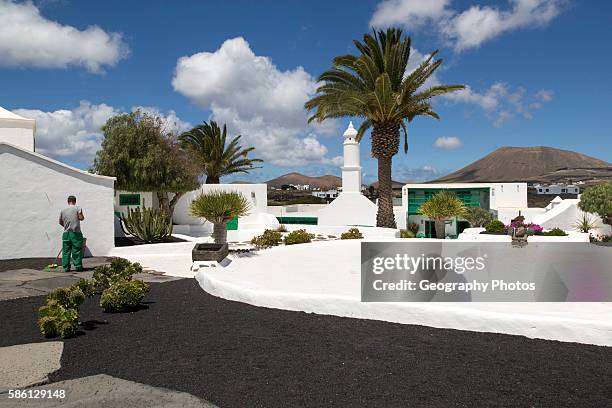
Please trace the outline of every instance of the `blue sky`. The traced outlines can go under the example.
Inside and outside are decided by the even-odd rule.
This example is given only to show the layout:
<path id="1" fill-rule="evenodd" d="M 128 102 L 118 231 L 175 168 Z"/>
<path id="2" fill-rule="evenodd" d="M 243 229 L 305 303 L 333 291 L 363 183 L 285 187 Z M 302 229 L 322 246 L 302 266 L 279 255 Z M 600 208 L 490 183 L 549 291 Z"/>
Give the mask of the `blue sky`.
<path id="1" fill-rule="evenodd" d="M 54 1 L 15 3 L 0 0 L 0 106 L 37 120 L 37 142 L 41 152 L 78 167 L 87 168 L 100 141 L 99 127 L 112 114 L 141 107 L 166 116 L 168 124 L 182 130 L 212 117 L 223 122 L 257 148 L 256 152 L 267 161 L 265 166 L 251 175 L 236 178 L 262 181 L 288 171 L 299 171 L 310 175 L 337 174 L 345 120 L 314 127 L 306 125 L 302 103 L 315 92 L 316 76 L 329 67 L 333 55 L 356 52 L 351 42 L 375 26 L 402 26 L 412 38 L 414 64 L 435 48 L 445 61 L 433 81 L 468 85 L 467 91 L 435 102 L 441 121 L 420 118 L 410 125 L 410 149 L 407 155 L 400 153 L 394 159 L 394 180 L 427 180 L 464 166 L 503 145 L 522 146 L 542 145 L 574 150 L 611 162 L 612 66 L 609 42 L 612 38 L 612 2 L 554 0 L 470 1 L 433 0 L 427 2 L 411 0 L 372 1 L 168 2 L 105 1 L 101 2 Z M 362 142 L 362 161 L 366 182 L 374 181 L 376 164 L 369 154 L 369 139 Z"/>

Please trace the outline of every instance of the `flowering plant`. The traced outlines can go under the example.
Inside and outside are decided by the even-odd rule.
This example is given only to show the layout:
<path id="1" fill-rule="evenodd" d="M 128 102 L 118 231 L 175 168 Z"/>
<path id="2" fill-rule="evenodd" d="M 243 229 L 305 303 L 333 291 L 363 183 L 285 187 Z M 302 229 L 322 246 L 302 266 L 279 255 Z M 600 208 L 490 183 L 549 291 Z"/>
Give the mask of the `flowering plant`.
<path id="1" fill-rule="evenodd" d="M 504 231 L 507 235 L 511 231 L 516 228 L 522 227 L 528 230 L 528 235 L 539 234 L 543 233 L 543 227 L 537 224 L 531 223 L 526 224 L 520 220 L 517 220 L 505 226 Z"/>

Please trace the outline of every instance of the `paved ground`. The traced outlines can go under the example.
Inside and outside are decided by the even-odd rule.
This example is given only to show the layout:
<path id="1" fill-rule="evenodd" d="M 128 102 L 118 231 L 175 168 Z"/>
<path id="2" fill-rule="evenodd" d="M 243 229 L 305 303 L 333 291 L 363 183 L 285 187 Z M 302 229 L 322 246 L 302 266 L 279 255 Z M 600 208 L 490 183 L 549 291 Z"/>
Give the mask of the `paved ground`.
<path id="1" fill-rule="evenodd" d="M 49 265 L 57 260 L 50 258 L 36 258 L 5 260 L 0 260 L 0 300 L 47 294 L 55 288 L 68 286 L 82 278 L 90 279 L 95 267 L 108 263 L 108 259 L 104 257 L 93 257 L 83 259 L 84 272 L 63 272 L 61 267 L 50 270 L 44 270 Z M 134 276 L 135 278 L 150 282 L 163 282 L 177 279 L 154 271 Z"/>
<path id="2" fill-rule="evenodd" d="M 126 314 L 108 314 L 101 311 L 95 298 L 87 301 L 80 310 L 86 324 L 76 338 L 65 340 L 61 369 L 50 376 L 51 381 L 62 381 L 102 374 L 155 387 L 163 387 L 187 393 L 222 407 L 285 407 L 289 406 L 464 407 L 498 406 L 509 407 L 612 407 L 612 348 L 531 339 L 516 336 L 448 330 L 262 308 L 216 298 L 203 292 L 192 278 L 153 285 L 142 310 Z M 0 320 L 3 324 L 0 346 L 45 341 L 37 332 L 34 313 L 44 298 L 31 297 L 0 302 Z"/>
<path id="3" fill-rule="evenodd" d="M 34 385 L 42 384 L 48 381 L 48 375 L 60 368 L 60 360 L 63 349 L 63 343 L 60 341 L 51 341 L 43 343 L 37 343 L 17 345 L 0 348 L 0 393 L 4 390 L 22 388 Z"/>
<path id="4" fill-rule="evenodd" d="M 154 387 L 102 374 L 59 382 L 42 386 L 33 387 L 31 391 L 57 391 L 61 390 L 65 392 L 65 398 L 22 399 L 18 401 L 8 399 L 8 394 L 0 395 L 0 408 L 16 407 L 23 408 L 37 407 L 52 408 L 102 408 L 106 407 L 137 408 L 215 408 L 215 406 L 189 394 L 158 387 Z"/>

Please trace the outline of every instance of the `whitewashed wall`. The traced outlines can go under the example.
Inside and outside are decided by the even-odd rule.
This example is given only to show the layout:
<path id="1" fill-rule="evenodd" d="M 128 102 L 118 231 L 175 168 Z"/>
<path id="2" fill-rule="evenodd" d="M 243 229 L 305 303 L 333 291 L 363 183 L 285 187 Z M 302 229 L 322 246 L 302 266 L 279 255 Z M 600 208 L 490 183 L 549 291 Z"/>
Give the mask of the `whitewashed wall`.
<path id="1" fill-rule="evenodd" d="M 318 225 L 352 225 L 375 226 L 376 220 L 377 206 L 372 202 L 360 193 L 343 192 L 333 201 L 324 208 L 319 210 L 318 215 Z"/>
<path id="2" fill-rule="evenodd" d="M 114 246 L 113 196 L 114 178 L 94 175 L 81 171 L 35 153 L 29 152 L 0 142 L 0 191 L 2 195 L 0 202 L 0 259 L 31 257 L 55 257 L 61 249 L 61 237 L 63 229 L 58 223 L 60 210 L 67 206 L 66 198 L 70 195 L 76 195 L 77 204 L 83 208 L 85 219 L 81 224 L 83 233 L 87 240 L 87 247 L 93 255 L 107 255 Z"/>
<path id="3" fill-rule="evenodd" d="M 492 209 L 509 208 L 507 207 L 520 209 L 527 208 L 528 204 L 527 199 L 527 183 L 495 183 L 491 185 L 490 196 L 490 208 Z"/>
<path id="4" fill-rule="evenodd" d="M 174 223 L 179 224 L 193 225 L 203 223 L 203 221 L 190 215 L 189 207 L 194 198 L 203 192 L 218 191 L 233 191 L 241 193 L 251 204 L 251 210 L 249 215 L 239 219 L 239 228 L 245 224 L 252 223 L 259 223 L 261 218 L 260 215 L 267 212 L 267 184 L 203 184 L 200 189 L 187 193 L 179 199 L 175 207 L 174 214 Z"/>

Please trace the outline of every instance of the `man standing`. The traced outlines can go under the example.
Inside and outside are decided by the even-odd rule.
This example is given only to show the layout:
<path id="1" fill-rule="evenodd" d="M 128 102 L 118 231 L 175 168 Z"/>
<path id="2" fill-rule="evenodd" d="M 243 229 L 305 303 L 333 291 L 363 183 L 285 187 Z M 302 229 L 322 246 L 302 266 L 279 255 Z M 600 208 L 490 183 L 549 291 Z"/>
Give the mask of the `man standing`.
<path id="1" fill-rule="evenodd" d="M 84 220 L 83 210 L 76 205 L 76 197 L 71 195 L 67 198 L 68 206 L 60 212 L 59 224 L 65 228 L 62 237 L 62 265 L 65 272 L 69 272 L 71 267 L 70 263 L 71 253 L 75 271 L 79 272 L 83 270 L 82 262 L 83 254 L 83 237 L 80 226 L 80 221 Z"/>

